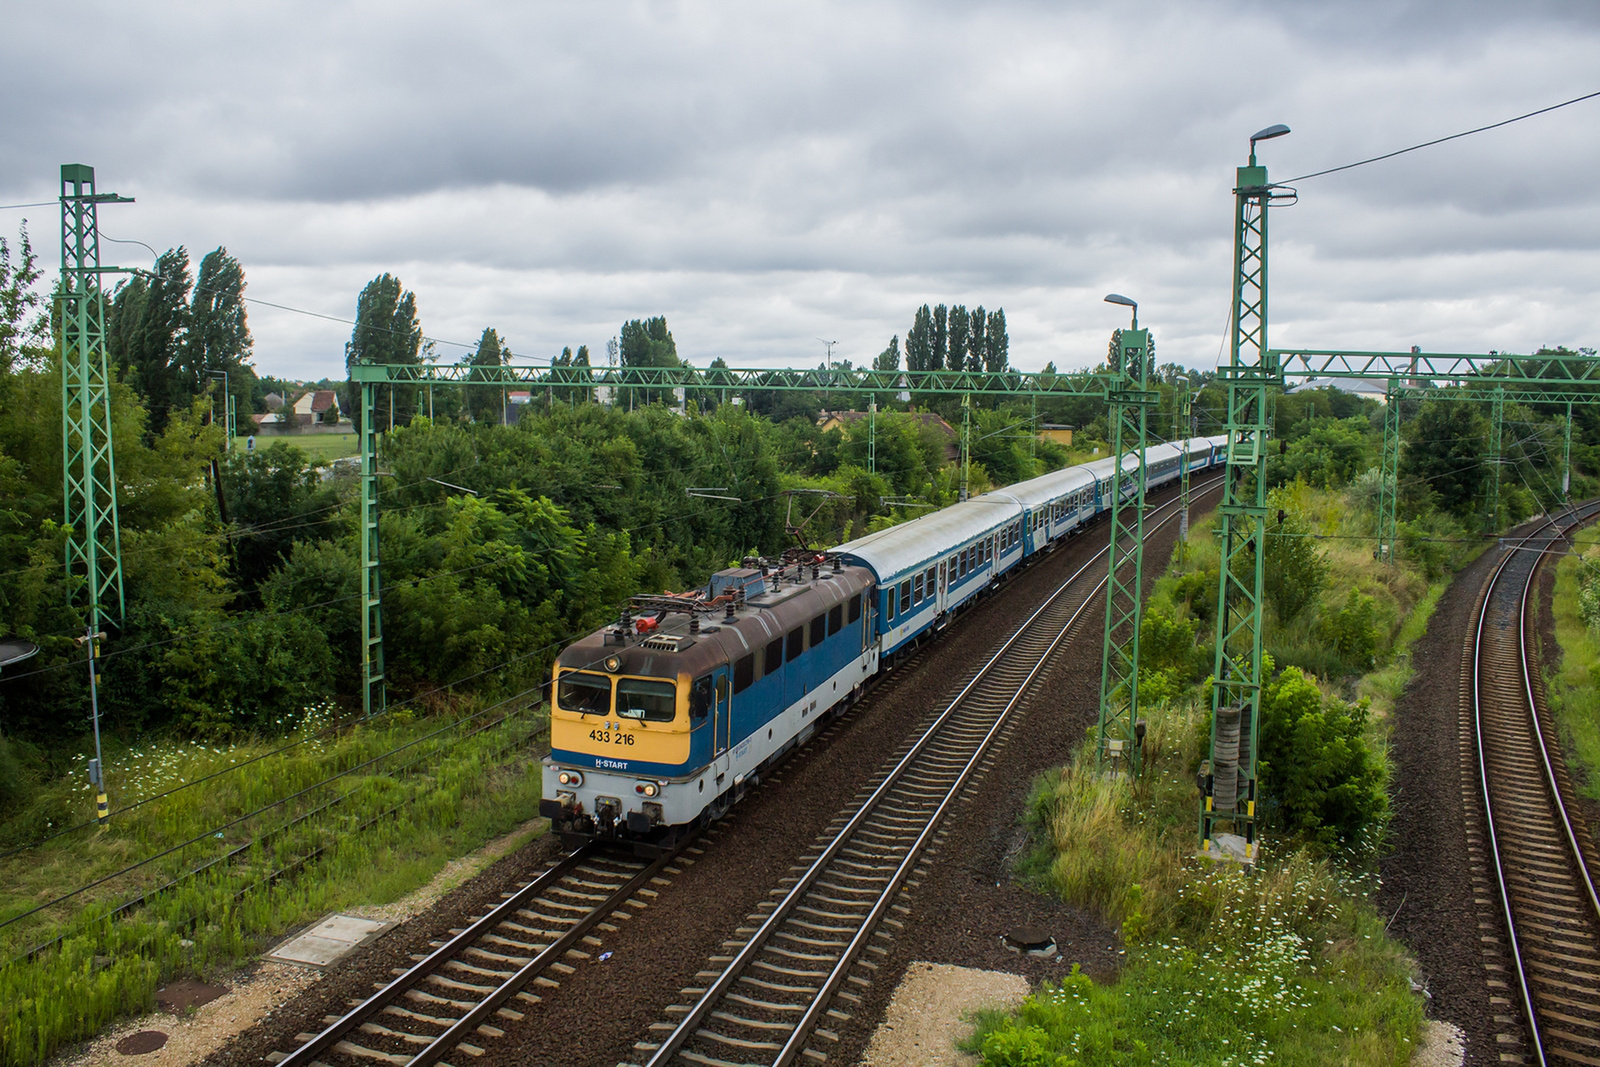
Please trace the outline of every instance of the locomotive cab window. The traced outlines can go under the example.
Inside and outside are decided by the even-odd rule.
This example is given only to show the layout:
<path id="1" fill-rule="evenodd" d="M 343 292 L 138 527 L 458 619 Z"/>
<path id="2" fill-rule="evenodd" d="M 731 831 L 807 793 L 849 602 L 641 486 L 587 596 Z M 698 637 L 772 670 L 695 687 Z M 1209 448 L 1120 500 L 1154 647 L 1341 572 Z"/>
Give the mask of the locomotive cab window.
<path id="1" fill-rule="evenodd" d="M 800 656 L 804 649 L 804 627 L 797 627 L 789 632 L 786 639 L 787 648 L 786 653 L 787 662 L 792 662 Z"/>
<path id="2" fill-rule="evenodd" d="M 810 631 L 809 647 L 815 648 L 821 645 L 825 637 L 826 616 L 820 615 L 810 621 L 809 627 Z"/>
<path id="3" fill-rule="evenodd" d="M 769 675 L 777 673 L 781 668 L 784 661 L 783 637 L 774 640 L 767 645 L 764 652 L 764 664 L 763 675 Z"/>
<path id="4" fill-rule="evenodd" d="M 741 693 L 753 683 L 755 654 L 751 653 L 739 659 L 736 663 L 734 669 L 734 693 Z"/>
<path id="5" fill-rule="evenodd" d="M 676 710 L 676 687 L 672 682 L 625 678 L 618 681 L 617 690 L 617 717 L 654 722 L 669 722 L 674 719 Z"/>
<path id="6" fill-rule="evenodd" d="M 558 687 L 558 704 L 561 709 L 582 714 L 609 715 L 611 704 L 611 681 L 608 677 L 577 672 L 566 672 L 560 675 Z"/>
<path id="7" fill-rule="evenodd" d="M 703 719 L 707 716 L 711 708 L 713 700 L 713 683 L 712 676 L 707 674 L 691 682 L 689 705 L 692 719 L 698 720 Z"/>
<path id="8" fill-rule="evenodd" d="M 827 630 L 828 636 L 834 635 L 841 629 L 843 622 L 843 612 L 842 605 L 836 605 L 829 610 L 827 617 Z"/>

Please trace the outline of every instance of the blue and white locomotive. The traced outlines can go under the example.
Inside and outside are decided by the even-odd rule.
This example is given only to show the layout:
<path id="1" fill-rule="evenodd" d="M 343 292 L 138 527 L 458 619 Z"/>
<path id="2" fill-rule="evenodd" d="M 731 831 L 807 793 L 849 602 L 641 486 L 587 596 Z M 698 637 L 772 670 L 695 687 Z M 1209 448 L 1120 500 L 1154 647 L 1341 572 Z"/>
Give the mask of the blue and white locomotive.
<path id="1" fill-rule="evenodd" d="M 544 762 L 542 812 L 569 843 L 603 837 L 628 842 L 645 851 L 670 845 L 681 831 L 722 815 L 762 773 L 862 695 L 866 685 L 1003 576 L 1079 530 L 1109 508 L 1112 459 L 1067 468 L 994 491 L 819 553 L 789 554 L 781 565 L 753 559 L 713 575 L 707 586 L 686 594 L 636 597 L 617 624 L 585 637 L 562 651 L 553 668 L 551 750 Z M 1152 488 L 1223 462 L 1223 436 L 1152 446 L 1147 451 L 1147 481 Z"/>

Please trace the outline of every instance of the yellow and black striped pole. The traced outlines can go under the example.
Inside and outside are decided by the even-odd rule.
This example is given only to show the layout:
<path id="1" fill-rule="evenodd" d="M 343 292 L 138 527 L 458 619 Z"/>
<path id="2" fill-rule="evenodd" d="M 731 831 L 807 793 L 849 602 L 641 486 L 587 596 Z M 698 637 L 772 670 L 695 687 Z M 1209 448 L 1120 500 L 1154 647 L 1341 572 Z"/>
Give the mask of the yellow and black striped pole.
<path id="1" fill-rule="evenodd" d="M 103 827 L 109 824 L 109 805 L 105 787 L 100 737 L 97 690 L 100 680 L 97 663 L 99 641 L 106 635 L 95 631 L 91 626 L 86 628 L 86 636 L 78 639 L 87 648 L 88 658 L 92 719 L 96 754 L 90 764 L 90 780 L 96 791 L 96 820 Z"/>

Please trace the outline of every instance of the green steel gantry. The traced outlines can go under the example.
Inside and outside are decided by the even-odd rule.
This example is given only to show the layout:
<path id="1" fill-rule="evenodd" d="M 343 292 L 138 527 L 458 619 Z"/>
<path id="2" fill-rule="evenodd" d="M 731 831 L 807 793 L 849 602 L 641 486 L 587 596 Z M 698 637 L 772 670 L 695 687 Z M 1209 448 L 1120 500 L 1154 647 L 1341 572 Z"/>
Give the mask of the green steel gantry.
<path id="1" fill-rule="evenodd" d="M 1112 466 L 1109 507 L 1110 530 L 1105 601 L 1106 606 L 1096 752 L 1099 766 L 1137 776 L 1141 768 L 1144 725 L 1139 718 L 1139 658 L 1142 611 L 1142 567 L 1149 412 L 1160 396 L 1148 388 L 1149 331 L 1138 328 L 1136 303 L 1113 293 L 1106 301 L 1133 307 L 1132 327 L 1113 333 L 1108 354 L 1109 377 L 1107 396 Z"/>
<path id="2" fill-rule="evenodd" d="M 1232 328 L 1228 363 L 1218 370 L 1226 389 L 1226 467 L 1221 504 L 1221 548 L 1216 623 L 1211 760 L 1202 769 L 1206 786 L 1200 812 L 1201 850 L 1211 852 L 1215 825 L 1224 821 L 1243 831 L 1245 860 L 1255 858 L 1256 761 L 1262 662 L 1262 600 L 1266 526 L 1266 441 L 1268 430 L 1270 387 L 1281 381 L 1279 367 L 1268 347 L 1268 208 L 1277 193 L 1269 182 L 1266 168 L 1257 164 L 1255 142 L 1289 132 L 1283 127 L 1272 127 L 1251 138 L 1248 164 L 1236 170 L 1234 268 L 1232 283 Z"/>
<path id="3" fill-rule="evenodd" d="M 62 384 L 64 523 L 69 529 L 65 554 L 67 572 L 83 576 L 92 632 L 99 633 L 103 616 L 110 615 L 120 624 L 125 607 L 110 401 L 102 275 L 128 272 L 125 268 L 101 266 L 97 214 L 99 204 L 132 202 L 131 198 L 96 191 L 93 167 L 67 163 L 61 167 L 61 277 L 57 295 Z"/>
<path id="4" fill-rule="evenodd" d="M 1262 601 L 1266 528 L 1266 445 L 1270 389 L 1289 378 L 1387 380 L 1388 394 L 1381 476 L 1378 552 L 1385 561 L 1393 561 L 1397 523 L 1400 397 L 1440 394 L 1422 384 L 1459 387 L 1468 396 L 1481 387 L 1493 390 L 1485 399 L 1495 406 L 1496 483 L 1491 490 L 1490 515 L 1496 514 L 1500 429 L 1504 403 L 1513 395 L 1544 403 L 1600 401 L 1600 360 L 1590 353 L 1544 353 L 1432 354 L 1419 352 L 1367 352 L 1331 349 L 1275 349 L 1268 347 L 1268 211 L 1274 199 L 1294 197 L 1293 191 L 1273 186 L 1256 158 L 1256 142 L 1289 132 L 1274 125 L 1251 138 L 1249 163 L 1236 171 L 1233 306 L 1229 362 L 1218 371 L 1228 391 L 1226 469 L 1221 514 L 1222 563 L 1219 569 L 1210 759 L 1202 767 L 1199 833 L 1202 855 L 1228 855 L 1215 841 L 1218 826 L 1226 825 L 1243 838 L 1243 857 L 1248 863 L 1256 857 L 1257 758 L 1262 666 Z"/>

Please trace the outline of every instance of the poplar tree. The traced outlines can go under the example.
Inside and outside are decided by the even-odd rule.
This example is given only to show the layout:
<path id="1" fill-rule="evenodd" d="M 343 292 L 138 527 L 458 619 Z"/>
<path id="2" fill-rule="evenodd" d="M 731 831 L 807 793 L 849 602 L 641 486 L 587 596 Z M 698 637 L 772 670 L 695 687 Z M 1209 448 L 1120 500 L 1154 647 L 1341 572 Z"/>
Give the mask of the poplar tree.
<path id="1" fill-rule="evenodd" d="M 1004 310 L 1000 308 L 989 314 L 985 340 L 985 369 L 992 372 L 999 372 L 1007 370 L 1009 366 L 1009 341 Z"/>
<path id="2" fill-rule="evenodd" d="M 465 389 L 465 397 L 468 413 L 474 421 L 494 423 L 502 421 L 505 409 L 505 389 L 482 385 L 473 385 Z M 487 327 L 483 330 L 478 346 L 467 361 L 473 370 L 469 371 L 468 382 L 486 380 L 488 376 L 480 373 L 477 368 L 499 367 L 504 363 L 506 353 L 501 339 L 494 328 Z"/>
<path id="3" fill-rule="evenodd" d="M 907 370 L 917 372 L 925 371 L 931 369 L 933 354 L 933 337 L 932 314 L 928 305 L 924 304 L 915 313 L 913 323 L 906 336 L 905 349 Z"/>
<path id="4" fill-rule="evenodd" d="M 358 298 L 356 323 L 346 350 L 347 367 L 359 363 L 388 364 L 419 364 L 422 340 L 414 293 L 406 291 L 398 277 L 385 273 L 368 283 Z M 417 387 L 388 385 L 379 391 L 376 418 L 379 427 L 406 425 L 418 411 Z M 359 407 L 360 388 L 352 379 L 347 383 L 348 407 L 353 422 L 359 424 L 361 413 Z"/>
<path id="5" fill-rule="evenodd" d="M 948 365 L 948 313 L 945 305 L 939 304 L 933 309 L 932 318 L 933 327 L 932 336 L 932 355 L 928 369 L 933 370 L 945 369 Z M 959 365 L 951 369 L 959 369 Z"/>
<path id="6" fill-rule="evenodd" d="M 957 371 L 967 369 L 968 349 L 971 338 L 971 317 L 966 307 L 960 304 L 951 307 L 948 318 L 948 370 Z"/>
<path id="7" fill-rule="evenodd" d="M 182 361 L 186 387 L 194 394 L 206 390 L 211 372 L 227 373 L 227 389 L 235 397 L 238 414 L 242 419 L 253 410 L 256 374 L 249 361 L 253 347 L 242 296 L 245 282 L 242 266 L 223 246 L 202 258 L 191 301 L 188 327 L 184 339 Z"/>
<path id="8" fill-rule="evenodd" d="M 173 407 L 187 407 L 198 385 L 182 365 L 182 352 L 190 319 L 189 292 L 191 282 L 188 253 L 181 245 L 158 256 L 151 277 L 138 276 L 119 287 L 111 305 L 107 340 L 108 352 L 122 377 L 143 396 L 149 409 L 148 434 L 157 435 L 163 430 Z"/>
<path id="9" fill-rule="evenodd" d="M 886 348 L 875 357 L 873 364 L 873 369 L 879 371 L 897 371 L 900 366 L 899 335 L 895 334 Z"/>
<path id="10" fill-rule="evenodd" d="M 967 358 L 967 369 L 974 372 L 988 369 L 987 329 L 988 319 L 984 308 L 979 304 L 971 314 L 970 335 Z"/>

